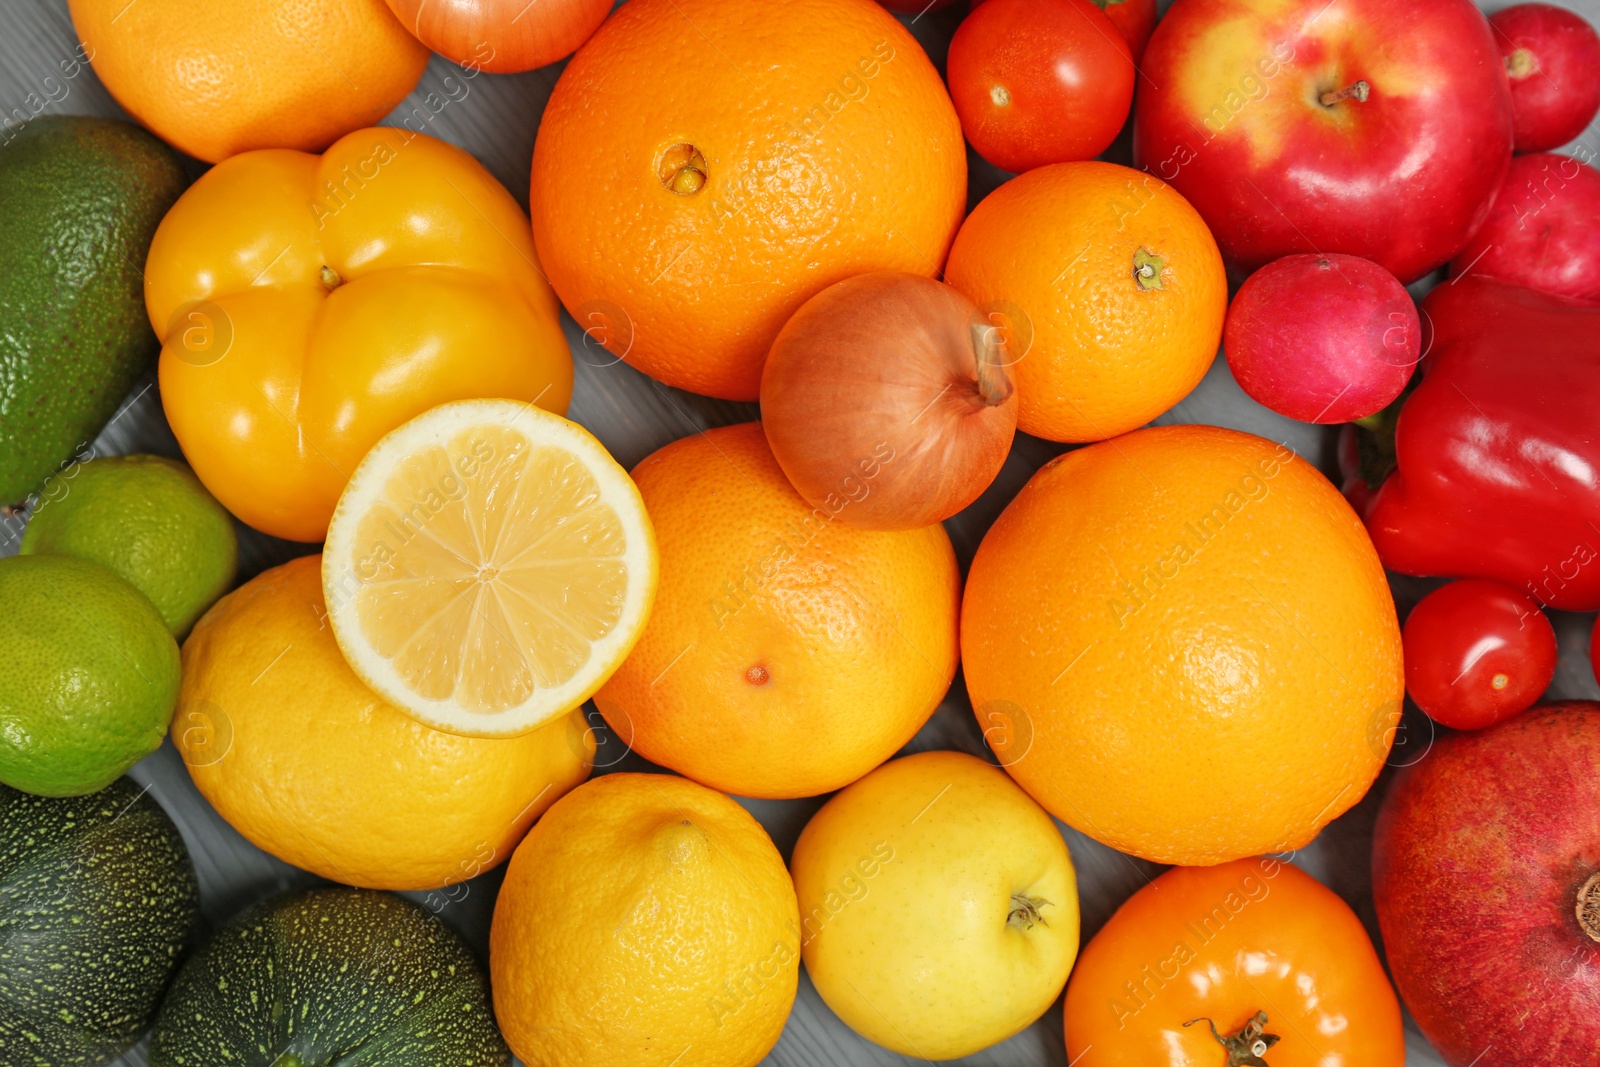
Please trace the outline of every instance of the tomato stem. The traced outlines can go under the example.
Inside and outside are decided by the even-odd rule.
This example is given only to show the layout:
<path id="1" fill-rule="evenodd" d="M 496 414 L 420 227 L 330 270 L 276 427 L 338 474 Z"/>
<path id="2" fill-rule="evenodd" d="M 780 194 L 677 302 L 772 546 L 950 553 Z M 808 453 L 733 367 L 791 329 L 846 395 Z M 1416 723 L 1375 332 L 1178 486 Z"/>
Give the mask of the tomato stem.
<path id="1" fill-rule="evenodd" d="M 1227 1067 L 1270 1067 L 1263 1057 L 1280 1039 L 1278 1035 L 1264 1032 L 1269 1018 L 1265 1011 L 1257 1011 L 1237 1033 L 1229 1035 L 1219 1033 L 1214 1022 L 1206 1016 L 1192 1019 L 1182 1024 L 1185 1028 L 1197 1022 L 1206 1022 L 1214 1039 L 1227 1050 L 1229 1057 Z"/>

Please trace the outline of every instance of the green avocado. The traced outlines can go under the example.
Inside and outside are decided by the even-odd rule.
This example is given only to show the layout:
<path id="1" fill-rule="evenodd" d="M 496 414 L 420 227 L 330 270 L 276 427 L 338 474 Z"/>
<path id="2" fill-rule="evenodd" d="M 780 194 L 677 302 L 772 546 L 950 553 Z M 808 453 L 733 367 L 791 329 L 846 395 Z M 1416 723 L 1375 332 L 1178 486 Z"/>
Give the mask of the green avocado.
<path id="1" fill-rule="evenodd" d="M 508 1067 L 512 1056 L 494 1022 L 487 975 L 462 940 L 433 915 L 394 893 L 328 887 L 292 893 L 257 904 L 222 928 L 184 963 L 156 1019 L 149 1055 L 150 1067 Z"/>
<path id="2" fill-rule="evenodd" d="M 197 932 L 200 920 L 195 872 L 179 832 L 158 804 L 127 777 L 95 794 L 58 799 L 30 795 L 0 785 L 0 1067 L 92 1067 L 111 1063 L 132 1046 L 154 1017 L 168 982 Z"/>
<path id="3" fill-rule="evenodd" d="M 95 438 L 160 348 L 144 308 L 142 272 L 154 230 L 187 183 L 177 154 L 148 133 L 123 121 L 81 116 L 48 116 L 34 119 L 0 151 L 0 506 L 21 503 L 58 466 Z"/>

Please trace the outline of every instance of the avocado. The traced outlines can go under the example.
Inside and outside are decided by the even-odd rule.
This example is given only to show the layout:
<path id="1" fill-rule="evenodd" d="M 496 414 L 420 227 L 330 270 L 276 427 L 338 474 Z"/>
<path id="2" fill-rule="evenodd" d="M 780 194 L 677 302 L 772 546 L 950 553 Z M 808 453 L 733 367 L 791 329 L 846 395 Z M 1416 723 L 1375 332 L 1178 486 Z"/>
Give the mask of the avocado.
<path id="1" fill-rule="evenodd" d="M 123 121 L 81 116 L 48 116 L 34 119 L 0 152 L 0 506 L 22 502 L 52 471 L 95 438 L 160 348 L 144 309 L 142 272 L 154 230 L 187 184 L 178 155 L 151 135 Z"/>

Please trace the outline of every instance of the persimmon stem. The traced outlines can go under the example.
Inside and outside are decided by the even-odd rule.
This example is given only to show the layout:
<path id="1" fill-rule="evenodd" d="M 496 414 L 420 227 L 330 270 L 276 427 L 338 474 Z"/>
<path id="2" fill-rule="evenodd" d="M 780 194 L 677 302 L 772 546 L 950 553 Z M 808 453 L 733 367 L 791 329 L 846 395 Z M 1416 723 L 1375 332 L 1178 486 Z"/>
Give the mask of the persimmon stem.
<path id="1" fill-rule="evenodd" d="M 1358 102 L 1366 102 L 1370 93 L 1370 84 L 1364 80 L 1360 80 L 1342 89 L 1323 92 L 1319 98 L 1319 102 L 1326 107 L 1330 107 L 1348 98 L 1353 98 Z"/>
<path id="2" fill-rule="evenodd" d="M 971 324 L 971 339 L 976 363 L 978 391 L 985 404 L 989 406 L 997 406 L 1007 401 L 1013 393 L 1013 384 L 1004 369 L 1006 346 L 1004 332 L 999 328 L 984 321 Z"/>

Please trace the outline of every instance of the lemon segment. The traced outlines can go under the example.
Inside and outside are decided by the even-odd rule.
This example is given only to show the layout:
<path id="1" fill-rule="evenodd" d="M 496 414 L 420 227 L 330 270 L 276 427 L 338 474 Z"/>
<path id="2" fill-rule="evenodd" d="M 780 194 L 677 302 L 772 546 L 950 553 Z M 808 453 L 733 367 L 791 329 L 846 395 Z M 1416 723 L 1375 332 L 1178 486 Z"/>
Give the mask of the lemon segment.
<path id="1" fill-rule="evenodd" d="M 657 558 L 653 532 L 634 482 L 595 438 L 572 422 L 523 402 L 477 399 L 442 405 L 392 431 L 363 459 L 338 502 L 324 550 L 323 581 L 331 627 L 352 669 L 376 692 L 430 726 L 462 734 L 498 736 L 527 732 L 574 708 L 595 692 L 623 660 L 643 629 L 656 586 Z"/>

